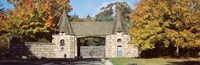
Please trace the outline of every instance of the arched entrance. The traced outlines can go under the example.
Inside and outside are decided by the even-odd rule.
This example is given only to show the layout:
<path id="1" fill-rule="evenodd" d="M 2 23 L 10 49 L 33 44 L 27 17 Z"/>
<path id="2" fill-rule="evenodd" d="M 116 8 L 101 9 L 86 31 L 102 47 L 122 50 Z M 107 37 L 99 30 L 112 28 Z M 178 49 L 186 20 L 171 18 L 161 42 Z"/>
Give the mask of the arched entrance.
<path id="1" fill-rule="evenodd" d="M 77 38 L 77 54 L 79 57 L 86 58 L 100 58 L 105 57 L 105 38 L 101 37 L 87 36 L 88 37 L 83 37 Z"/>

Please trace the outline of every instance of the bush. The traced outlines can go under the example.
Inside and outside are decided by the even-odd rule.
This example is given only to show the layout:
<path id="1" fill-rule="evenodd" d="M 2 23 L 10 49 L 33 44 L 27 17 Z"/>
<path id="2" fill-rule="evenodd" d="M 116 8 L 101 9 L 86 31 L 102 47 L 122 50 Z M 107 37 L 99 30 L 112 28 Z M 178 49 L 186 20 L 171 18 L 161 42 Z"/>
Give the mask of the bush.
<path id="1" fill-rule="evenodd" d="M 9 44 L 10 40 L 10 35 L 8 34 L 2 34 L 4 35 L 0 35 L 0 57 L 5 56 L 7 56 L 9 52 L 9 46 L 10 42 Z"/>

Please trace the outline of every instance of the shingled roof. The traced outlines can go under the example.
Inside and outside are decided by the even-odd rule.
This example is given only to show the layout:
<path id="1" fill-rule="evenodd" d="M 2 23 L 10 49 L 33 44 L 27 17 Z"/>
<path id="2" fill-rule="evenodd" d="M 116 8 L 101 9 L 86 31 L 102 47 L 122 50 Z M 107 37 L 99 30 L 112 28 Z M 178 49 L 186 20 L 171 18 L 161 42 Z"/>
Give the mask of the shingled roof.
<path id="1" fill-rule="evenodd" d="M 111 34 L 111 31 L 113 30 L 111 30 L 113 26 L 113 22 L 71 22 L 73 30 L 74 30 L 74 34 L 78 36 L 105 36 Z"/>
<path id="2" fill-rule="evenodd" d="M 59 31 L 61 33 L 65 33 L 69 35 L 74 35 L 73 30 L 71 24 L 68 19 L 67 15 L 66 14 L 66 10 L 63 10 L 63 12 L 57 25 L 58 26 L 57 29 L 58 27 L 57 31 Z"/>
<path id="3" fill-rule="evenodd" d="M 69 35 L 84 36 L 104 36 L 114 34 L 117 32 L 122 32 L 126 34 L 127 32 L 127 30 L 125 24 L 122 22 L 121 13 L 120 11 L 116 11 L 116 13 L 115 20 L 112 22 L 69 22 L 68 18 L 66 14 L 66 11 L 64 10 L 57 26 L 58 26 L 57 29 L 58 27 L 57 31 L 59 31 L 61 33 L 65 33 Z"/>
<path id="4" fill-rule="evenodd" d="M 129 33 L 127 31 L 127 27 L 123 21 L 121 15 L 122 17 L 122 15 L 121 11 L 117 8 L 115 11 L 116 13 L 114 21 L 114 22 L 113 26 L 114 24 L 112 33 L 115 34 L 117 32 L 123 32 L 125 34 Z"/>

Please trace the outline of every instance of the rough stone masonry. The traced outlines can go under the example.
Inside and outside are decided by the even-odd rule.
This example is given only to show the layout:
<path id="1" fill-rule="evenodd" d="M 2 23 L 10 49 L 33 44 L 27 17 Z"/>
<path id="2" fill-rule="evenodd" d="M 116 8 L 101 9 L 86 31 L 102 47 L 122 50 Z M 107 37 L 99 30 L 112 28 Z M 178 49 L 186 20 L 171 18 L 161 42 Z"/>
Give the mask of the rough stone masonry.
<path id="1" fill-rule="evenodd" d="M 10 47 L 12 56 L 23 56 L 41 58 L 74 58 L 79 57 L 80 54 L 77 54 L 80 52 L 78 48 L 79 47 L 78 44 L 77 39 L 83 37 L 92 36 L 97 37 L 101 37 L 105 38 L 105 57 L 138 57 L 138 48 L 136 47 L 134 47 L 133 43 L 130 43 L 130 35 L 128 35 L 128 30 L 127 26 L 123 23 L 121 16 L 122 14 L 120 13 L 122 12 L 117 9 L 116 10 L 116 15 L 114 21 L 108 22 L 70 22 L 67 17 L 64 9 L 63 12 L 61 16 L 56 30 L 59 33 L 52 35 L 52 43 L 48 43 L 32 42 L 25 42 L 27 43 L 20 42 L 22 43 L 21 45 L 14 42 Z"/>

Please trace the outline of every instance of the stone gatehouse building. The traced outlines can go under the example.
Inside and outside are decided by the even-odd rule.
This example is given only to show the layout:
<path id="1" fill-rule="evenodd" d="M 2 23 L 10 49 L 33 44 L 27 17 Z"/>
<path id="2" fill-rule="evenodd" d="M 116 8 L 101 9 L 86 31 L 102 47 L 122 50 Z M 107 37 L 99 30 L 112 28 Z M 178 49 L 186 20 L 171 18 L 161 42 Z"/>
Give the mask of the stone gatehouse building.
<path id="1" fill-rule="evenodd" d="M 22 56 L 24 54 L 29 57 L 33 57 L 43 58 L 41 57 L 50 58 L 75 58 L 81 56 L 79 57 L 88 58 L 92 58 L 111 57 L 138 57 L 138 50 L 136 47 L 135 48 L 131 42 L 130 44 L 130 37 L 128 34 L 128 29 L 124 23 L 122 22 L 121 15 L 122 15 L 119 10 L 116 10 L 116 15 L 113 22 L 70 22 L 67 17 L 66 14 L 65 10 L 64 10 L 60 18 L 57 28 L 58 33 L 53 35 L 52 36 L 52 43 L 41 43 L 41 44 L 36 42 L 34 43 L 25 43 L 23 47 L 27 48 L 27 50 L 22 51 L 18 51 L 14 50 L 17 48 L 21 48 L 20 46 L 16 47 L 12 45 L 11 48 L 13 54 L 19 53 L 21 52 Z M 78 38 L 87 37 L 89 36 L 100 37 L 101 37 L 105 39 L 105 46 L 79 46 L 81 45 L 77 42 L 78 40 Z"/>

